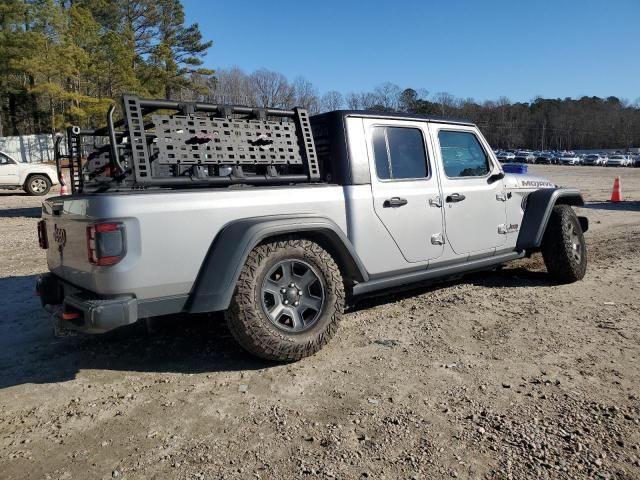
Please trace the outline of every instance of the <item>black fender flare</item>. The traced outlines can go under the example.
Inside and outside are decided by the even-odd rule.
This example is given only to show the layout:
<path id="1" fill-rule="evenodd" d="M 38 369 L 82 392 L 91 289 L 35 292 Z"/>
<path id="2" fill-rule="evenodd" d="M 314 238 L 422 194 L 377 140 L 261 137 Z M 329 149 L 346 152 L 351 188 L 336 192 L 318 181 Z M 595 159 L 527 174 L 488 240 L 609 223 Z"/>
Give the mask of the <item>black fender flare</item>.
<path id="1" fill-rule="evenodd" d="M 563 204 L 573 206 L 584 206 L 584 201 L 579 190 L 570 188 L 547 188 L 534 191 L 528 195 L 526 207 L 516 245 L 516 250 L 527 250 L 536 249 L 541 246 L 542 241 L 550 215 L 554 206 L 558 204 Z M 588 222 L 586 217 L 579 217 L 583 231 L 587 231 L 588 227 Z"/>
<path id="2" fill-rule="evenodd" d="M 261 242 L 269 238 L 289 234 L 296 234 L 317 240 L 333 254 L 348 279 L 359 282 L 367 281 L 369 277 L 353 246 L 340 227 L 328 218 L 310 215 L 288 215 L 282 216 L 251 217 L 235 221 L 226 225 L 215 238 L 202 265 L 190 297 L 186 310 L 192 313 L 199 313 L 226 310 L 230 304 L 237 280 L 251 250 Z"/>

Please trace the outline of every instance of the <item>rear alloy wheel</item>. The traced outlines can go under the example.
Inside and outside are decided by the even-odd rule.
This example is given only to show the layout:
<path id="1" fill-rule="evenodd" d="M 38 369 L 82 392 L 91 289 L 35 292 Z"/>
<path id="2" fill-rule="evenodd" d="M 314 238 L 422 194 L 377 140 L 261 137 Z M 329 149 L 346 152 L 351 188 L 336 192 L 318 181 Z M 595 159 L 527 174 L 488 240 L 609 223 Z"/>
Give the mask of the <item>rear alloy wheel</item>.
<path id="1" fill-rule="evenodd" d="M 548 273 L 559 283 L 571 283 L 582 279 L 586 273 L 587 261 L 586 245 L 580 223 L 572 208 L 567 205 L 556 205 L 553 209 L 547 225 L 542 244 L 542 253 Z"/>
<path id="2" fill-rule="evenodd" d="M 25 184 L 25 189 L 29 195 L 39 196 L 45 195 L 50 192 L 51 186 L 51 181 L 46 176 L 42 175 L 31 175 L 27 180 Z"/>
<path id="3" fill-rule="evenodd" d="M 339 268 L 330 254 L 315 242 L 304 239 L 289 238 L 260 245 L 251 252 L 238 280 L 230 307 L 225 314 L 229 328 L 240 345 L 254 355 L 270 360 L 293 361 L 314 354 L 328 342 L 336 331 L 344 309 L 345 297 L 343 281 Z"/>
<path id="4" fill-rule="evenodd" d="M 278 262 L 265 276 L 262 283 L 261 299 L 264 312 L 272 323 L 277 327 L 289 332 L 302 332 L 311 328 L 320 316 L 325 298 L 325 291 L 321 276 L 313 267 L 306 262 L 294 259 Z"/>

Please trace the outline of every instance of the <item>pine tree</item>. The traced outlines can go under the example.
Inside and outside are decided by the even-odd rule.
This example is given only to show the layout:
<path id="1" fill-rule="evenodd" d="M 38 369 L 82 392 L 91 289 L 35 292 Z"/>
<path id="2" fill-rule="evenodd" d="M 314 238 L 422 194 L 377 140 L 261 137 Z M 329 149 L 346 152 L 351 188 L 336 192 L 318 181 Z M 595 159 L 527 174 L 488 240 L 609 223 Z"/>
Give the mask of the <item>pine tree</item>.
<path id="1" fill-rule="evenodd" d="M 153 49 L 150 56 L 151 67 L 149 72 L 159 94 L 163 94 L 165 98 L 169 98 L 182 87 L 197 87 L 201 82 L 191 82 L 190 77 L 192 73 L 200 77 L 213 75 L 214 71 L 200 67 L 204 62 L 200 59 L 212 45 L 212 41 L 203 41 L 198 24 L 185 26 L 184 10 L 179 0 L 159 0 L 157 4 L 157 22 L 158 42 Z"/>
<path id="2" fill-rule="evenodd" d="M 30 104 L 27 92 L 28 79 L 15 63 L 19 59 L 27 55 L 30 48 L 26 27 L 28 10 L 24 1 L 18 0 L 5 0 L 0 5 L 0 137 L 5 133 L 4 125 L 9 126 L 8 134 L 17 135 L 21 132 L 20 105 Z"/>

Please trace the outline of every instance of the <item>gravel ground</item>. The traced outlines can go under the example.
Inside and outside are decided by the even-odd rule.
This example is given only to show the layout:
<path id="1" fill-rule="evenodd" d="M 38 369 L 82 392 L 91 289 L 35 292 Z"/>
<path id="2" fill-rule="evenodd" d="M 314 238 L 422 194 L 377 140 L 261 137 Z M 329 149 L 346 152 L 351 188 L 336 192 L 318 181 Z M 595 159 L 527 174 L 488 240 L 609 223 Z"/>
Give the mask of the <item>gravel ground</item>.
<path id="1" fill-rule="evenodd" d="M 509 478 L 640 478 L 640 301 L 640 169 L 537 166 L 531 168 L 560 184 L 580 187 L 589 203 L 580 213 L 589 216 L 592 225 L 587 237 L 590 264 L 586 279 L 573 285 L 550 285 L 539 256 L 513 263 L 497 273 L 472 275 L 458 282 L 365 300 L 347 314 L 335 339 L 317 355 L 294 364 L 271 364 L 251 358 L 236 346 L 217 316 L 173 319 L 162 322 L 152 335 L 141 324 L 100 336 L 53 336 L 49 321 L 32 292 L 36 275 L 46 270 L 44 255 L 37 247 L 36 228 L 40 200 L 11 192 L 0 193 L 0 446 L 0 477 L 5 479 L 168 478 L 193 479 L 226 478 L 374 478 L 378 479 Z M 626 202 L 617 206 L 607 203 L 615 174 L 621 174 Z"/>

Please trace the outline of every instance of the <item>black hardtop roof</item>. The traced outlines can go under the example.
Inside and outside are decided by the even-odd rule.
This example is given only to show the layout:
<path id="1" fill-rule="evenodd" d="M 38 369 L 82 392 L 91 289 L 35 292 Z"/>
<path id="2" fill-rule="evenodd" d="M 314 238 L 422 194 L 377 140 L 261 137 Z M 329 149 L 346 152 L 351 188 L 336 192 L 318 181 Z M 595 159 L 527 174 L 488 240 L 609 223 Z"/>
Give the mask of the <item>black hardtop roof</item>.
<path id="1" fill-rule="evenodd" d="M 328 112 L 316 115 L 313 117 L 321 117 L 324 115 L 337 115 L 343 117 L 351 116 L 373 118 L 383 118 L 399 120 L 403 119 L 451 124 L 470 126 L 474 126 L 476 125 L 468 120 L 421 114 L 414 114 L 402 112 L 391 112 L 367 110 L 336 110 L 334 111 Z"/>

